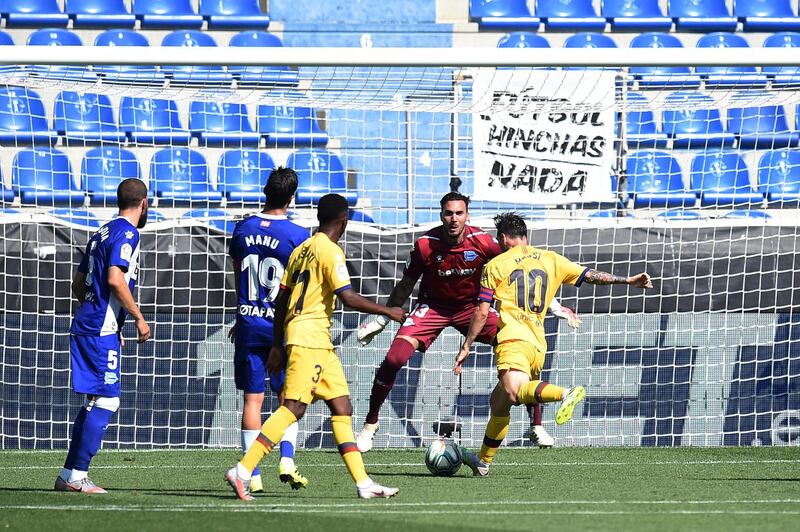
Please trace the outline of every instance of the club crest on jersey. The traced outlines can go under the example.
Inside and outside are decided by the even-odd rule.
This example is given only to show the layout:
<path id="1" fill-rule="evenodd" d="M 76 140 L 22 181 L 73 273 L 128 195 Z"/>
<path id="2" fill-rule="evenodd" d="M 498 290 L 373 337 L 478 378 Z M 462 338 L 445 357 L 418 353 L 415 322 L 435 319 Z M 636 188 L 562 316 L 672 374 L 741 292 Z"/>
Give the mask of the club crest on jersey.
<path id="1" fill-rule="evenodd" d="M 468 250 L 464 252 L 464 258 L 468 263 L 477 259 L 478 255 L 475 251 L 472 250 Z"/>
<path id="2" fill-rule="evenodd" d="M 443 256 L 441 255 L 437 255 L 436 257 L 436 261 L 438 262 L 442 262 L 443 260 Z"/>
<path id="3" fill-rule="evenodd" d="M 125 234 L 126 239 L 132 239 L 134 235 L 133 231 L 126 231 Z"/>
<path id="4" fill-rule="evenodd" d="M 116 383 L 119 379 L 115 372 L 105 372 L 104 377 L 104 383 L 110 385 L 112 385 Z"/>

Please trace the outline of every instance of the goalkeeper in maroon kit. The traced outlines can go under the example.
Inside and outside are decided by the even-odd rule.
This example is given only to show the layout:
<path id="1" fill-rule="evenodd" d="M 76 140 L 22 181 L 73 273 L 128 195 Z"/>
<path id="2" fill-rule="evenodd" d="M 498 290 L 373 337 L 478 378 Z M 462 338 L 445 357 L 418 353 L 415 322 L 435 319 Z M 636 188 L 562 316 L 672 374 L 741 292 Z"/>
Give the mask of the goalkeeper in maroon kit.
<path id="1" fill-rule="evenodd" d="M 440 200 L 442 225 L 431 230 L 417 240 L 411 253 L 401 280 L 396 284 L 387 301 L 387 306 L 402 306 L 411 294 L 417 281 L 421 277 L 418 302 L 398 331 L 383 362 L 377 370 L 369 400 L 369 411 L 363 428 L 356 438 L 360 452 L 370 451 L 378 427 L 379 411 L 393 387 L 397 373 L 409 361 L 416 349 L 425 352 L 446 327 L 452 326 L 465 336 L 478 299 L 482 269 L 487 262 L 502 252 L 496 240 L 488 233 L 478 228 L 467 225 L 469 197 L 456 192 L 450 192 Z M 544 447 L 552 446 L 554 441 L 541 425 L 541 406 L 537 404 L 531 407 L 532 426 L 529 436 L 534 443 Z M 362 346 L 367 345 L 389 322 L 380 316 L 363 325 L 358 332 L 358 339 Z M 485 324 L 477 339 L 480 343 L 493 344 L 497 332 L 499 315 L 492 309 Z M 577 327 L 581 322 L 572 311 L 563 307 L 554 299 L 550 309 L 556 316 L 569 320 L 571 327 Z"/>

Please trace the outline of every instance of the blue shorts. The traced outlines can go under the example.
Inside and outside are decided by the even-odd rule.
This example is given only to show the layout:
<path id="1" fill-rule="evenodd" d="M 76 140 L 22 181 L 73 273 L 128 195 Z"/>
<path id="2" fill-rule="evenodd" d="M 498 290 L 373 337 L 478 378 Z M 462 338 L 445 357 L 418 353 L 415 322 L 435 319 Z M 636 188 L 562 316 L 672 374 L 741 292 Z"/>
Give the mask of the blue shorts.
<path id="1" fill-rule="evenodd" d="M 118 335 L 114 334 L 103 336 L 85 336 L 72 334 L 70 342 L 71 376 L 73 390 L 77 393 L 94 395 L 106 397 L 120 397 L 120 360 L 121 348 Z"/>
<path id="2" fill-rule="evenodd" d="M 234 361 L 234 376 L 236 388 L 247 393 L 266 393 L 267 371 L 266 365 L 270 349 L 268 348 L 243 346 L 235 348 Z M 285 370 L 278 373 L 269 373 L 269 381 L 270 389 L 276 394 L 280 393 L 283 387 L 285 379 Z"/>

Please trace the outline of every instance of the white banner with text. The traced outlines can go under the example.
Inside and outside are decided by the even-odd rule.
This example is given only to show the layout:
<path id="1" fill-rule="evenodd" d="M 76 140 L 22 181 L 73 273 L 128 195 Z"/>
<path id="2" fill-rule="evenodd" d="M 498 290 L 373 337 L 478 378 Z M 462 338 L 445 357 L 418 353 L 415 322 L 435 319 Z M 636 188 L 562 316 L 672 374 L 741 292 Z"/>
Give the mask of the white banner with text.
<path id="1" fill-rule="evenodd" d="M 614 159 L 615 93 L 614 72 L 601 70 L 556 71 L 552 70 L 508 70 L 496 69 L 492 75 L 480 74 L 474 79 L 473 94 L 482 95 L 482 99 L 475 103 L 473 118 L 473 138 L 475 169 L 475 197 L 483 200 L 522 204 L 545 205 L 585 202 L 614 201 L 611 178 Z"/>

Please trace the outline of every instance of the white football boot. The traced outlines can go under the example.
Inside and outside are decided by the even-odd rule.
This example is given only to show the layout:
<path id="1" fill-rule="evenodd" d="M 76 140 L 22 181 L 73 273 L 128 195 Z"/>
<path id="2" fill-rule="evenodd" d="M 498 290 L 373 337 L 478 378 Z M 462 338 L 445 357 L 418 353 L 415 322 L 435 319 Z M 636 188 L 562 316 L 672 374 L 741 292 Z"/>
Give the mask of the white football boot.
<path id="1" fill-rule="evenodd" d="M 553 447 L 555 442 L 553 437 L 549 435 L 542 425 L 531 425 L 530 429 L 527 436 L 534 445 L 537 445 L 541 448 L 549 448 Z"/>
<path id="2" fill-rule="evenodd" d="M 357 496 L 362 499 L 381 498 L 389 498 L 395 496 L 399 492 L 399 488 L 385 487 L 373 481 L 371 485 L 365 488 L 357 488 Z"/>
<path id="3" fill-rule="evenodd" d="M 356 443 L 358 448 L 361 453 L 366 453 L 372 449 L 374 437 L 379 427 L 379 423 L 372 424 L 366 422 L 356 438 Z"/>

